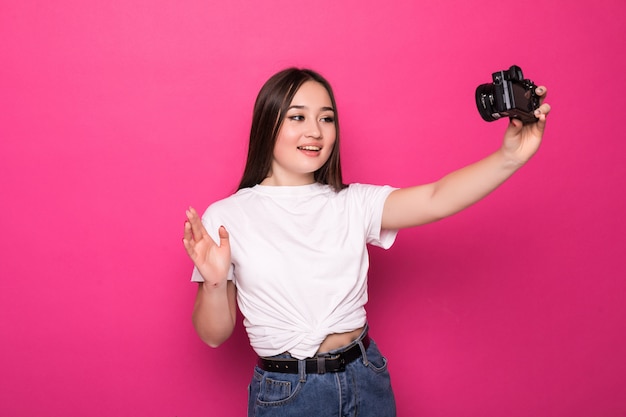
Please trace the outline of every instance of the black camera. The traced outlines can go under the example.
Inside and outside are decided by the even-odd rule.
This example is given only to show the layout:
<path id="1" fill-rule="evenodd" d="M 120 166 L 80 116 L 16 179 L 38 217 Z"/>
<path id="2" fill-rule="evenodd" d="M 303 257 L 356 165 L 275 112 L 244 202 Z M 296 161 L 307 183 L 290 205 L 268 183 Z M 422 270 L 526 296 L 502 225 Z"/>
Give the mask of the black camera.
<path id="1" fill-rule="evenodd" d="M 539 121 L 534 115 L 534 111 L 540 106 L 540 99 L 534 90 L 538 87 L 530 80 L 524 79 L 522 71 L 520 67 L 514 65 L 507 70 L 500 71 L 492 74 L 493 83 L 479 85 L 476 90 L 476 102 L 480 115 L 484 120 L 489 122 L 497 120 L 503 117 L 515 118 L 521 120 L 525 125 Z"/>

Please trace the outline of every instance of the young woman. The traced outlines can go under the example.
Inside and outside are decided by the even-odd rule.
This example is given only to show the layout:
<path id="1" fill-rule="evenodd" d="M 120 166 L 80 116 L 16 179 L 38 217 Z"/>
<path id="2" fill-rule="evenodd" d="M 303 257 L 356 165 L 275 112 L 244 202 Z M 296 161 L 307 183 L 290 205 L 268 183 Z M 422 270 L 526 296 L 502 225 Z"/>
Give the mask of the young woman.
<path id="1" fill-rule="evenodd" d="M 400 189 L 384 186 L 357 184 L 343 185 L 339 149 L 339 126 L 336 104 L 330 84 L 314 71 L 291 68 L 273 75 L 261 89 L 254 107 L 247 162 L 238 191 L 230 197 L 213 203 L 200 218 L 192 207 L 186 212 L 183 245 L 195 265 L 192 280 L 200 282 L 192 319 L 201 339 L 215 348 L 230 336 L 235 326 L 237 307 L 242 312 L 250 343 L 259 356 L 249 388 L 248 416 L 395 416 L 395 404 L 385 359 L 369 336 L 364 306 L 367 301 L 368 243 L 389 249 L 399 229 L 417 226 L 449 216 L 478 201 L 496 188 L 529 160 L 539 147 L 550 107 L 543 103 L 536 113 L 538 123 L 524 125 L 515 119 L 508 125 L 501 148 L 480 161 L 452 173 L 433 183 Z M 547 89 L 539 87 L 536 92 L 543 97 Z"/>

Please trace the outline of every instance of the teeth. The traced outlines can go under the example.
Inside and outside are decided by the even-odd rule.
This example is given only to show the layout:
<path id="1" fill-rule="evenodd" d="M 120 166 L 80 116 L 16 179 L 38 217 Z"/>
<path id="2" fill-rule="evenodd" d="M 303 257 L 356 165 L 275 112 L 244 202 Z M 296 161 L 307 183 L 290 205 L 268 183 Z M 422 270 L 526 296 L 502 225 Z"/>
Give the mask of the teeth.
<path id="1" fill-rule="evenodd" d="M 297 148 L 301 150 L 314 151 L 320 151 L 321 149 L 320 147 L 314 146 L 300 146 Z"/>

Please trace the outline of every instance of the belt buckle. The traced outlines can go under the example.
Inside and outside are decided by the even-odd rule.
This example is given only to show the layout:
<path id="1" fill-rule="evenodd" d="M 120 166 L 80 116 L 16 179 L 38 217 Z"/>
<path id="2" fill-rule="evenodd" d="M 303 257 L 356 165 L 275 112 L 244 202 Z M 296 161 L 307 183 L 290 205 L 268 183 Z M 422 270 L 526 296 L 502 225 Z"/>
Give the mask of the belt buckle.
<path id="1" fill-rule="evenodd" d="M 340 354 L 340 360 L 339 358 L 340 364 L 340 371 L 345 371 L 346 367 L 346 360 L 344 355 L 342 354 Z"/>
<path id="2" fill-rule="evenodd" d="M 335 372 L 341 372 L 345 371 L 346 367 L 346 361 L 345 357 L 344 352 L 340 352 L 340 353 L 328 357 L 329 360 L 336 361 L 338 364 L 337 368 L 332 369 Z"/>

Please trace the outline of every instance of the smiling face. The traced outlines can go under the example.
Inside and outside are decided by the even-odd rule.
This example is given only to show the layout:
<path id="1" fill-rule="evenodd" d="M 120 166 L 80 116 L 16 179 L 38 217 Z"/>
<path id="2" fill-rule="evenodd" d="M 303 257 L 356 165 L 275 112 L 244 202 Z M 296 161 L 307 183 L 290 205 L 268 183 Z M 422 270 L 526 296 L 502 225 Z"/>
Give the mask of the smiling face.
<path id="1" fill-rule="evenodd" d="M 266 185 L 302 185 L 314 183 L 314 172 L 321 168 L 329 158 L 336 140 L 335 114 L 329 94 L 323 85 L 315 81 L 306 81 L 298 90 L 293 98 L 280 127 L 274 148 L 271 170 L 268 176 L 261 184 Z"/>

